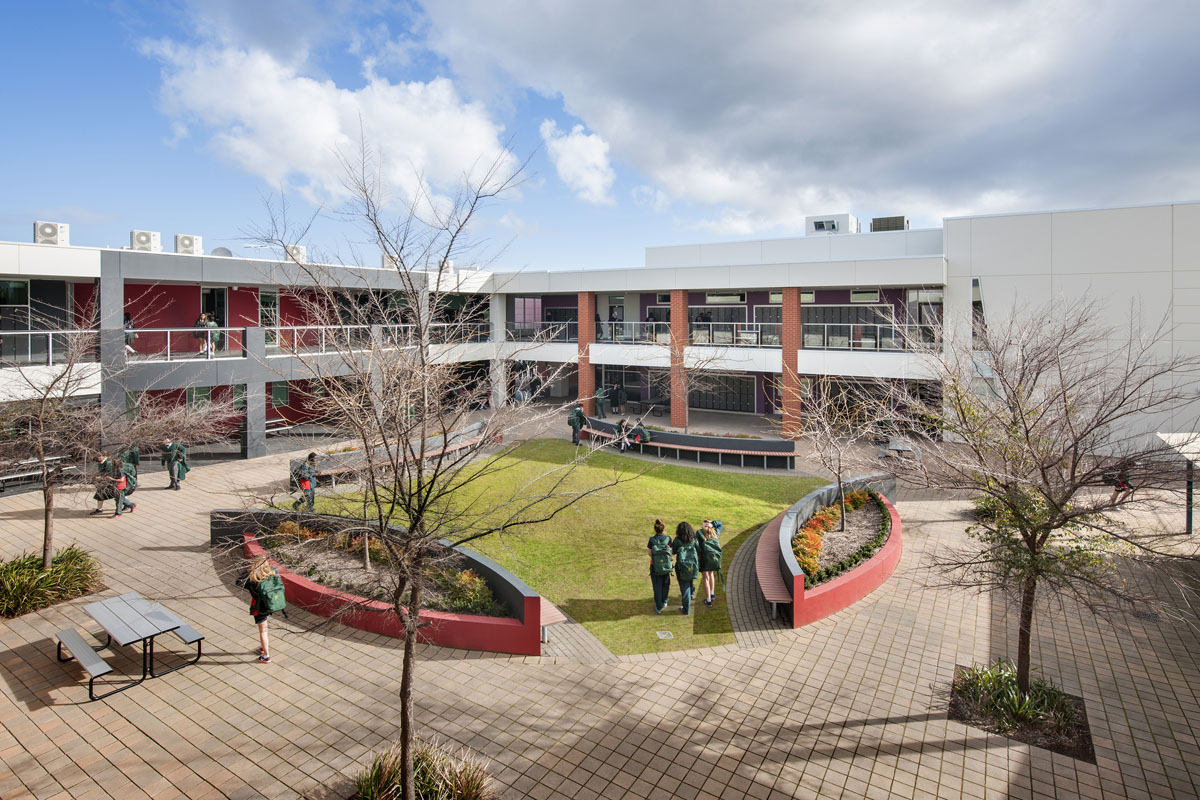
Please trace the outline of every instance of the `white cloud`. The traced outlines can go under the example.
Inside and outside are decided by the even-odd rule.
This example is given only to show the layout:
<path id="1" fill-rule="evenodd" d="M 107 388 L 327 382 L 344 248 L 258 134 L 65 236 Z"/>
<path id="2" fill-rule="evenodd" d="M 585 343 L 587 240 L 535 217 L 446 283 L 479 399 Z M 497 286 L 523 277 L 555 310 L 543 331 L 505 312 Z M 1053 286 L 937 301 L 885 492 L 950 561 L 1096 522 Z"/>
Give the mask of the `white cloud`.
<path id="1" fill-rule="evenodd" d="M 664 211 L 670 204 L 670 198 L 660 189 L 647 185 L 638 185 L 631 190 L 631 196 L 637 205 L 650 208 L 656 212 Z"/>
<path id="2" fill-rule="evenodd" d="M 264 49 L 247 48 L 222 40 L 189 45 L 162 40 L 145 44 L 143 50 L 162 61 L 161 104 L 176 137 L 188 129 L 209 131 L 211 148 L 223 158 L 272 185 L 299 189 L 314 201 L 345 198 L 345 172 L 338 154 L 355 157 L 362 136 L 381 161 L 383 183 L 392 190 L 392 199 L 405 202 L 424 180 L 429 187 L 450 187 L 475 165 L 487 165 L 499 158 L 511 162 L 500 139 L 504 127 L 493 121 L 481 103 L 464 101 L 449 78 L 393 83 L 365 69 L 366 84 L 356 89 L 340 88 L 332 80 L 309 77 L 295 59 L 283 59 Z"/>
<path id="3" fill-rule="evenodd" d="M 638 171 L 672 199 L 674 209 L 693 204 L 707 229 L 746 233 L 801 228 L 805 214 L 845 211 L 938 218 L 944 210 L 1001 211 L 1013 201 L 1055 207 L 1150 201 L 1200 195 L 1196 165 L 1200 163 L 1200 111 L 1193 78 L 1200 69 L 1200 17 L 1186 0 L 1163 0 L 1150 15 L 1136 2 L 946 0 L 903 4 L 872 0 L 858 4 L 850 15 L 841 4 L 742 4 L 697 0 L 681 15 L 676 4 L 618 0 L 598 5 L 515 0 L 500 5 L 441 0 L 424 4 L 430 22 L 429 45 L 451 62 L 459 82 L 484 97 L 499 84 L 513 93 L 529 88 L 555 100 L 612 149 L 607 156 Z"/>
<path id="4" fill-rule="evenodd" d="M 553 120 L 544 120 L 539 129 L 543 142 L 560 178 L 579 198 L 594 204 L 615 205 L 615 201 L 610 191 L 616 177 L 608 158 L 609 144 L 598 135 L 585 133 L 582 125 L 575 125 L 569 133 L 563 134 Z"/>

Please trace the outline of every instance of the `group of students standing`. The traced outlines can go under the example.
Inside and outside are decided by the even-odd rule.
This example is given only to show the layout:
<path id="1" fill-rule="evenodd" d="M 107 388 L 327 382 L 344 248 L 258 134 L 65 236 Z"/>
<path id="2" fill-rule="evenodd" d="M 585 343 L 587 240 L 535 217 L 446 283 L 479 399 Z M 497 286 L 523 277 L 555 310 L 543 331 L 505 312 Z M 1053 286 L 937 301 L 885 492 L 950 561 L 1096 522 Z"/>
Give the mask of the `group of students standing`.
<path id="1" fill-rule="evenodd" d="M 140 464 L 140 452 L 136 447 L 108 456 L 99 453 L 95 458 L 97 464 L 96 489 L 93 498 L 97 504 L 91 515 L 102 515 L 104 502 L 110 499 L 115 500 L 115 513 L 111 515 L 118 518 L 127 510 L 133 513 L 137 506 L 127 498 L 138 487 L 138 468 Z M 161 463 L 167 469 L 170 480 L 168 489 L 178 490 L 189 469 L 186 445 L 168 439 L 162 442 Z"/>
<path id="2" fill-rule="evenodd" d="M 690 613 L 695 591 L 695 580 L 700 577 L 705 595 L 704 604 L 711 609 L 714 601 L 716 578 L 721 571 L 722 554 L 720 537 L 724 524 L 719 520 L 704 520 L 698 532 L 686 521 L 678 523 L 673 540 L 664 534 L 665 525 L 660 518 L 654 521 L 654 535 L 648 540 L 647 547 L 650 558 L 650 573 L 656 611 L 660 615 L 668 602 L 671 573 L 675 574 L 681 593 L 681 613 L 685 615 Z"/>

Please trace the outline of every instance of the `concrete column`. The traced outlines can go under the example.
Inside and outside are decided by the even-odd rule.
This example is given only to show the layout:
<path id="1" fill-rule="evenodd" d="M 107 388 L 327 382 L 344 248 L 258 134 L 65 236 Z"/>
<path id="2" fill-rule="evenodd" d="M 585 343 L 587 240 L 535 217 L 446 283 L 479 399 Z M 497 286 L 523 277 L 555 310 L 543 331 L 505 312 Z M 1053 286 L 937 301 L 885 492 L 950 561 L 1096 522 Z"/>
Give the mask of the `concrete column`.
<path id="1" fill-rule="evenodd" d="M 690 327 L 688 315 L 688 291 L 684 289 L 671 290 L 670 358 L 671 427 L 686 428 L 688 423 L 688 396 L 684 357 L 686 348 L 690 339 Z"/>
<path id="2" fill-rule="evenodd" d="M 499 358 L 493 358 L 490 363 L 491 399 L 491 405 L 493 409 L 505 408 L 508 404 L 508 362 Z"/>
<path id="3" fill-rule="evenodd" d="M 580 292 L 578 297 L 578 382 L 579 400 L 586 414 L 590 416 L 595 414 L 595 394 L 596 386 L 595 373 L 590 361 L 590 348 L 595 341 L 596 294 L 589 292 Z"/>
<path id="4" fill-rule="evenodd" d="M 801 421 L 801 378 L 797 371 L 798 359 L 798 352 L 802 347 L 801 302 L 801 287 L 784 287 L 783 291 L 781 340 L 782 352 L 781 402 L 782 408 L 782 434 L 784 438 L 797 438 Z"/>
<path id="5" fill-rule="evenodd" d="M 106 448 L 109 444 L 105 421 L 122 417 L 126 408 L 126 387 L 123 374 L 127 366 L 123 331 L 124 291 L 119 252 L 108 251 L 101 253 L 101 279 L 97 294 L 97 313 L 100 330 L 99 338 L 101 428 L 101 445 Z"/>
<path id="6" fill-rule="evenodd" d="M 249 380 L 244 385 L 245 419 L 242 434 L 242 455 L 246 458 L 258 458 L 266 455 L 266 383 L 261 380 Z M 265 329 L 256 327 L 245 329 L 245 348 L 247 357 L 252 363 L 265 364 Z"/>
<path id="7" fill-rule="evenodd" d="M 489 318 L 491 330 L 490 340 L 498 347 L 507 340 L 506 329 L 507 318 L 506 309 L 506 295 L 494 294 L 490 296 L 489 307 Z M 501 354 L 497 352 L 497 358 Z"/>

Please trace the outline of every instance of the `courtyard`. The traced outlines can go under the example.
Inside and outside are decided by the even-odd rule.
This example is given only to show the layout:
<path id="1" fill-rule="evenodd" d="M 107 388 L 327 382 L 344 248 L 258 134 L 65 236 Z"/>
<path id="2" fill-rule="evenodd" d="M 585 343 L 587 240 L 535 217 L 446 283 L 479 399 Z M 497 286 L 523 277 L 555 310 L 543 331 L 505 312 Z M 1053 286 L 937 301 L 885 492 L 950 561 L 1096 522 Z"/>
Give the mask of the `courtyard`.
<path id="1" fill-rule="evenodd" d="M 920 566 L 930 550 L 963 535 L 965 503 L 900 495 L 906 545 L 900 567 L 888 583 L 851 608 L 794 632 L 770 624 L 763 613 L 733 616 L 734 640 L 720 646 L 621 656 L 582 637 L 575 622 L 555 628 L 552 647 L 541 658 L 500 656 L 420 646 L 417 713 L 422 732 L 486 756 L 507 797 L 1196 797 L 1196 633 L 1168 622 L 1130 617 L 1117 627 L 1071 611 L 1040 622 L 1034 658 L 1043 675 L 1086 699 L 1098 764 L 1080 762 L 948 721 L 944 698 L 955 664 L 986 662 L 1011 652 L 1015 631 L 1000 599 L 936 589 Z M 208 510 L 239 505 L 242 489 L 263 489 L 285 473 L 286 454 L 195 469 L 183 492 L 162 492 L 160 475 L 148 474 L 138 495 L 138 512 L 119 519 L 91 518 L 81 497 L 66 504 L 59 525 L 60 546 L 75 541 L 97 553 L 106 567 L 106 596 L 131 591 L 165 601 L 208 637 L 201 664 L 91 704 L 77 667 L 55 663 L 53 631 L 86 624 L 85 597 L 2 624 L 3 681 L 0 709 L 0 797 L 347 797 L 352 776 L 371 754 L 397 735 L 398 641 L 328 625 L 297 609 L 273 629 L 273 663 L 257 665 L 246 596 L 224 579 L 208 548 Z M 0 549 L 13 555 L 39 542 L 40 512 L 36 493 L 0 497 Z M 752 579 L 736 557 L 726 573 L 731 608 L 762 606 Z M 118 669 L 134 669 L 132 657 L 115 659 Z"/>

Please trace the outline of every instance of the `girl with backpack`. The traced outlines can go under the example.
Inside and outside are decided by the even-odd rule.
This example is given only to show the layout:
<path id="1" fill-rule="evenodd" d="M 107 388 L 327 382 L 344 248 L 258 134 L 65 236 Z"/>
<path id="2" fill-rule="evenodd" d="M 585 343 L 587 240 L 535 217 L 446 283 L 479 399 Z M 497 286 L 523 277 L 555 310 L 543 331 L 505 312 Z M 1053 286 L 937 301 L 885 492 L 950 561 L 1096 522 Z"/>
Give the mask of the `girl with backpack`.
<path id="1" fill-rule="evenodd" d="M 651 560 L 650 567 L 650 574 L 654 595 L 656 613 L 661 614 L 668 601 L 671 574 L 673 570 L 671 542 L 669 538 L 664 535 L 665 525 L 661 519 L 656 519 L 654 523 L 654 534 L 648 541 L 648 551 Z"/>
<path id="2" fill-rule="evenodd" d="M 723 523 L 718 520 L 704 520 L 699 535 L 699 543 L 700 569 L 702 581 L 702 587 L 706 594 L 705 605 L 711 608 L 714 602 L 716 575 L 721 570 L 722 560 L 722 553 L 719 537 L 723 528 Z"/>
<path id="3" fill-rule="evenodd" d="M 689 614 L 695 589 L 694 583 L 699 571 L 699 541 L 690 523 L 683 521 L 678 524 L 675 537 L 671 543 L 671 549 L 676 557 L 675 572 L 682 596 L 681 612 L 685 615 Z"/>
<path id="4" fill-rule="evenodd" d="M 284 610 L 286 603 L 284 585 L 281 578 L 265 556 L 260 556 L 252 565 L 247 576 L 245 585 L 251 596 L 250 612 L 259 630 L 260 647 L 258 654 L 258 663 L 270 663 L 268 635 L 268 620 L 272 613 Z"/>

